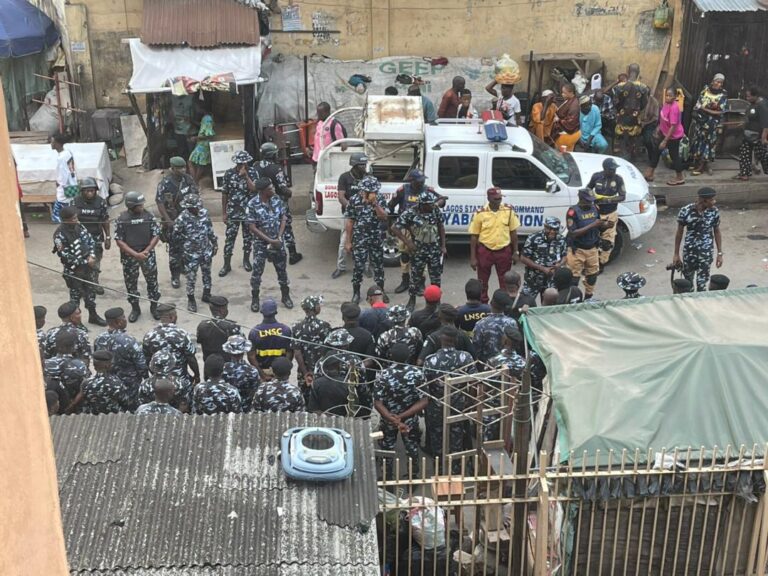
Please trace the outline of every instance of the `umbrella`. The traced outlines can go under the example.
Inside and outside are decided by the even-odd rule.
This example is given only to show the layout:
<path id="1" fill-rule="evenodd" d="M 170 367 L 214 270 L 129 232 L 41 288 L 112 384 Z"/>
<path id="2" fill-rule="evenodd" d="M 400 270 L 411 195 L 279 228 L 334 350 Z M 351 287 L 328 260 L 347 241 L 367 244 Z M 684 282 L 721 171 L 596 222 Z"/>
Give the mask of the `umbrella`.
<path id="1" fill-rule="evenodd" d="M 54 45 L 59 38 L 59 34 L 50 18 L 37 8 L 25 0 L 0 0 L 0 58 L 16 58 L 39 53 Z"/>

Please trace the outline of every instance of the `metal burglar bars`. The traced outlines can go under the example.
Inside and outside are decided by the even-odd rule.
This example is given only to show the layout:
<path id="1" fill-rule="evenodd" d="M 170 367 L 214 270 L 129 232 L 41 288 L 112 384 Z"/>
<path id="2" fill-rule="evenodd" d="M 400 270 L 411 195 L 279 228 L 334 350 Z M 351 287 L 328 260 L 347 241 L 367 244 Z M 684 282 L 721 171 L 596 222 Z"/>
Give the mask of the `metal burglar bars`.
<path id="1" fill-rule="evenodd" d="M 720 448 L 599 454 L 550 458 L 541 451 L 538 468 L 524 466 L 525 474 L 506 473 L 510 468 L 500 461 L 493 465 L 482 455 L 450 457 L 442 477 L 424 472 L 439 462 L 421 462 L 421 475 L 410 474 L 410 464 L 395 460 L 393 477 L 380 481 L 379 549 L 382 574 L 417 576 L 565 575 L 569 576 L 648 575 L 765 575 L 768 558 L 768 500 L 765 493 L 768 470 L 763 456 L 767 447 Z M 521 497 L 513 490 L 517 481 L 527 486 Z M 511 470 L 516 470 L 517 456 L 511 456 Z M 514 534 L 515 526 L 523 526 L 521 534 Z M 521 515 L 525 522 L 516 522 L 516 515 Z"/>

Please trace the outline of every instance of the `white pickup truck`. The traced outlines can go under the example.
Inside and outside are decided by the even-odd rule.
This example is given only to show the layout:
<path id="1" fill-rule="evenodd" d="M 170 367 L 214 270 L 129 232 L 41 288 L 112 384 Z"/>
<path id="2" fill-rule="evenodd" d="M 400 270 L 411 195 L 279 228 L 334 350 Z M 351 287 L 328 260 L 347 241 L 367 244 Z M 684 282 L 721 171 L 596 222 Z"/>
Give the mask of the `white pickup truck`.
<path id="1" fill-rule="evenodd" d="M 310 231 L 342 230 L 343 222 L 337 191 L 338 177 L 349 169 L 349 156 L 355 152 L 365 152 L 370 159 L 369 171 L 380 179 L 385 197 L 390 198 L 403 183 L 411 169 L 422 169 L 428 178 L 426 184 L 448 198 L 443 215 L 449 241 L 466 241 L 468 227 L 472 214 L 485 205 L 487 188 L 494 187 L 502 188 L 504 202 L 513 205 L 521 223 L 520 235 L 524 236 L 542 229 L 545 216 L 557 216 L 564 225 L 567 208 L 577 203 L 578 190 L 586 185 L 595 172 L 602 170 L 602 163 L 607 156 L 588 153 L 562 153 L 548 146 L 523 128 L 507 127 L 508 139 L 502 142 L 489 142 L 479 121 L 440 120 L 436 125 L 424 125 L 420 98 L 369 96 L 365 110 L 358 111 L 359 119 L 355 131 L 360 137 L 350 137 L 331 143 L 319 156 L 307 222 Z M 639 169 L 625 160 L 615 157 L 626 186 L 626 200 L 619 205 L 619 222 L 613 258 L 617 257 L 628 243 L 651 230 L 657 217 L 656 203 Z M 386 245 L 386 264 L 396 265 L 398 257 L 396 244 L 393 240 Z"/>

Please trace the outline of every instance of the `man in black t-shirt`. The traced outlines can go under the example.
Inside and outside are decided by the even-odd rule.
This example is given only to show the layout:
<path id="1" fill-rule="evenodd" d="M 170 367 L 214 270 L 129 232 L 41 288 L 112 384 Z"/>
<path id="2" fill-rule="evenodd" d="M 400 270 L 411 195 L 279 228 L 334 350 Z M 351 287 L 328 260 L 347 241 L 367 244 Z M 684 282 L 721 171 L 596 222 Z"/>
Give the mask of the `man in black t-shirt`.
<path id="1" fill-rule="evenodd" d="M 508 271 L 504 276 L 506 290 L 512 301 L 511 306 L 505 311 L 505 315 L 509 316 L 518 321 L 521 314 L 526 312 L 530 308 L 536 307 L 536 302 L 535 298 L 522 292 L 522 279 L 520 274 L 514 271 Z"/>
<path id="2" fill-rule="evenodd" d="M 366 175 L 368 157 L 363 153 L 353 153 L 350 157 L 349 161 L 351 168 L 339 177 L 337 188 L 338 200 L 341 206 L 341 212 L 342 216 L 345 214 L 350 198 L 358 192 L 357 186 L 362 178 Z M 346 230 L 344 226 L 341 232 L 337 260 L 337 266 L 331 276 L 334 280 L 346 272 Z"/>
<path id="3" fill-rule="evenodd" d="M 458 319 L 456 323 L 457 327 L 465 332 L 471 337 L 473 333 L 475 325 L 478 321 L 490 313 L 490 305 L 481 303 L 482 286 L 480 282 L 477 278 L 471 278 L 465 285 L 465 294 L 467 299 L 467 303 L 458 308 Z"/>
<path id="4" fill-rule="evenodd" d="M 228 314 L 228 299 L 221 296 L 211 296 L 209 304 L 211 313 L 213 317 L 202 321 L 197 327 L 196 338 L 197 342 L 201 347 L 204 361 L 212 354 L 222 354 L 222 347 L 229 337 L 238 334 L 242 334 L 240 327 L 234 322 L 226 318 Z"/>
<path id="5" fill-rule="evenodd" d="M 94 178 L 86 177 L 80 183 L 80 195 L 74 199 L 73 204 L 78 213 L 78 220 L 86 229 L 93 239 L 96 264 L 92 272 L 93 281 L 98 284 L 100 272 L 100 265 L 104 249 L 110 250 L 111 240 L 108 212 L 108 206 L 105 200 L 98 195 L 98 187 Z M 103 295 L 105 290 L 100 286 L 95 286 L 93 289 L 96 294 Z"/>
<path id="6" fill-rule="evenodd" d="M 751 177 L 753 169 L 752 157 L 754 152 L 755 164 L 761 164 L 763 173 L 768 173 L 768 100 L 760 96 L 759 91 L 756 87 L 751 87 L 747 90 L 746 98 L 750 105 L 746 114 L 746 123 L 744 129 L 744 138 L 739 150 L 739 161 L 740 173 L 734 178 L 745 181 Z"/>

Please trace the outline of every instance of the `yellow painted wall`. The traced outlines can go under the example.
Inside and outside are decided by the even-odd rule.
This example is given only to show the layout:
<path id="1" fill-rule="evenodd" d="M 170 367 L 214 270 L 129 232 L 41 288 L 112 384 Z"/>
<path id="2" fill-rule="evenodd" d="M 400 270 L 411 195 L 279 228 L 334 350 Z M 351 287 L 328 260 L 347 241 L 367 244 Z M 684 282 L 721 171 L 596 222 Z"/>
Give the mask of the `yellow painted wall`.
<path id="1" fill-rule="evenodd" d="M 314 0 L 305 3 L 299 0 L 281 0 L 280 6 L 299 5 L 304 30 L 312 30 L 314 25 L 341 32 L 320 37 L 309 34 L 273 34 L 273 52 L 295 55 L 319 54 L 342 59 L 364 59 L 401 55 L 494 57 L 506 52 L 520 62 L 524 79 L 527 72 L 521 56 L 531 50 L 538 52 L 598 52 L 606 63 L 609 78 L 613 78 L 631 62 L 639 62 L 646 82 L 652 83 L 663 54 L 666 34 L 652 28 L 653 10 L 660 0 L 418 0 Z M 143 0 L 74 0 L 86 6 L 95 100 L 98 107 L 130 106 L 122 92 L 132 74 L 128 46 L 120 40 L 140 34 Z M 271 20 L 274 30 L 282 27 L 282 18 L 278 15 Z"/>

